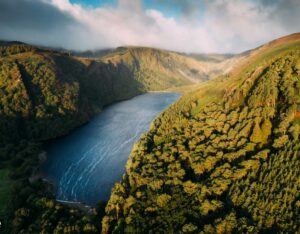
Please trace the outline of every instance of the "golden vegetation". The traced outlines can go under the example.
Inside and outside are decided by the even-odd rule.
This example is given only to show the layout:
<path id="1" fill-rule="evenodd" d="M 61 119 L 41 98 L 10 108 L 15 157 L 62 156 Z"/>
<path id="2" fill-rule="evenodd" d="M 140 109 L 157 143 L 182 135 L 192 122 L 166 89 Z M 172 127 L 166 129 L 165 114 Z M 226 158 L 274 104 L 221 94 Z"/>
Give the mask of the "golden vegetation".
<path id="1" fill-rule="evenodd" d="M 184 96 L 155 120 L 149 132 L 140 139 L 133 149 L 127 164 L 127 171 L 121 182 L 116 185 L 106 208 L 106 215 L 102 222 L 104 233 L 300 233 L 299 217 L 300 213 L 299 204 L 300 189 L 299 184 L 300 170 L 299 159 L 300 153 L 298 113 L 300 109 L 300 43 L 294 40 L 283 44 L 277 43 L 250 56 L 242 69 L 233 70 L 231 74 L 200 85 L 199 89 Z M 130 205 L 127 203 L 130 196 Z"/>

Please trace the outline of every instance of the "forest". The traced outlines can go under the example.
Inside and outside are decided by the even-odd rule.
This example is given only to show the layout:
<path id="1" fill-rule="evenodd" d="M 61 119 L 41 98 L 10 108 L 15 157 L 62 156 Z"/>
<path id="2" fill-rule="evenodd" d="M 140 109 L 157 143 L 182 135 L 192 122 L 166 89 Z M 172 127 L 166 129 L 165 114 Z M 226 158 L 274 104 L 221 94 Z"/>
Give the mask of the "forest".
<path id="1" fill-rule="evenodd" d="M 239 233 L 300 233 L 300 144 L 299 140 L 300 128 L 300 44 L 297 42 L 264 49 L 230 74 L 220 77 L 203 85 L 197 90 L 184 96 L 154 121 L 149 131 L 135 145 L 126 166 L 126 173 L 121 182 L 116 184 L 106 207 L 106 215 L 102 221 L 102 233 Z"/>

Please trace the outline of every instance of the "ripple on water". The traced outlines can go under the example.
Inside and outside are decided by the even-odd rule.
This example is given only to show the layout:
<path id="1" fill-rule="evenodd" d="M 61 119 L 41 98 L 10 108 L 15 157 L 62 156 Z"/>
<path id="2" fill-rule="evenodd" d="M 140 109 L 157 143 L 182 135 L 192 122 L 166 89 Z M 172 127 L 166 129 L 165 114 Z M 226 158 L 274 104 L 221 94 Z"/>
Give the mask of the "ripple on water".
<path id="1" fill-rule="evenodd" d="M 104 109 L 99 115 L 94 118 L 87 124 L 79 128 L 67 136 L 52 143 L 47 148 L 48 158 L 42 167 L 43 172 L 47 175 L 48 179 L 54 181 L 57 187 L 56 195 L 58 200 L 79 201 L 90 205 L 94 205 L 100 200 L 107 200 L 114 183 L 120 180 L 125 171 L 125 165 L 134 142 L 138 140 L 141 134 L 147 131 L 150 124 L 157 115 L 177 99 L 181 95 L 174 93 L 151 93 L 138 96 L 132 99 L 114 104 Z"/>

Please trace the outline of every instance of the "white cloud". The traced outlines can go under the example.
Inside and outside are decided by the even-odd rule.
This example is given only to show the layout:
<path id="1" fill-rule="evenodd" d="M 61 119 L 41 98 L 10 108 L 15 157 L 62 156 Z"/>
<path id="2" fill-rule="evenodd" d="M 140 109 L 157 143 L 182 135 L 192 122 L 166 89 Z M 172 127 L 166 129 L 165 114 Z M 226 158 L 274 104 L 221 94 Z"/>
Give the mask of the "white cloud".
<path id="1" fill-rule="evenodd" d="M 141 0 L 120 0 L 117 7 L 86 8 L 77 4 L 72 4 L 67 0 L 23 0 L 33 2 L 42 2 L 56 9 L 60 13 L 74 20 L 71 24 L 68 19 L 61 22 L 64 26 L 57 26 L 57 33 L 53 27 L 51 37 L 44 31 L 31 32 L 26 34 L 25 40 L 37 43 L 37 40 L 48 45 L 59 44 L 63 47 L 70 49 L 77 49 L 81 50 L 133 45 L 156 47 L 179 51 L 192 52 L 237 52 L 252 48 L 273 39 L 299 30 L 300 17 L 296 8 L 299 4 L 297 0 L 273 0 L 270 4 L 263 0 L 225 0 L 204 0 L 202 5 L 193 4 L 189 7 L 180 1 L 182 9 L 188 9 L 198 7 L 198 13 L 204 15 L 200 20 L 195 19 L 195 10 L 193 10 L 193 17 L 186 17 L 189 11 L 185 11 L 182 17 L 174 18 L 165 16 L 162 12 L 152 9 L 144 9 Z M 292 21 L 286 21 L 287 15 L 294 17 Z M 20 35 L 20 40 L 24 40 L 24 36 Z M 168 5 L 173 1 L 168 0 Z M 174 0 L 175 5 L 179 0 Z M 15 32 L 13 39 L 17 36 Z M 290 10 L 291 15 L 287 14 Z"/>

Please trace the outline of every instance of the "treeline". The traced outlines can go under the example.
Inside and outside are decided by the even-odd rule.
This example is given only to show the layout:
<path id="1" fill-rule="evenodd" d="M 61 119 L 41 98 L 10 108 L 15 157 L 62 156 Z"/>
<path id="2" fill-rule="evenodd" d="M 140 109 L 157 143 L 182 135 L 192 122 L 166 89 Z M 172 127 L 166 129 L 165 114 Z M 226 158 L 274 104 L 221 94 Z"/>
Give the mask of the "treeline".
<path id="1" fill-rule="evenodd" d="M 150 130 L 134 147 L 127 165 L 126 173 L 121 182 L 115 185 L 106 209 L 106 215 L 102 222 L 102 233 L 300 233 L 300 166 L 300 143 L 299 139 L 300 129 L 300 46 L 283 50 L 270 58 L 265 57 L 260 63 L 250 64 L 240 76 L 231 75 L 212 82 L 195 92 L 185 96 L 154 121 Z M 199 93 L 206 94 L 202 97 Z"/>
<path id="2" fill-rule="evenodd" d="M 0 57 L 2 57 L 16 54 L 28 52 L 36 50 L 34 47 L 26 44 L 21 43 L 17 43 L 1 42 L 0 40 Z"/>

